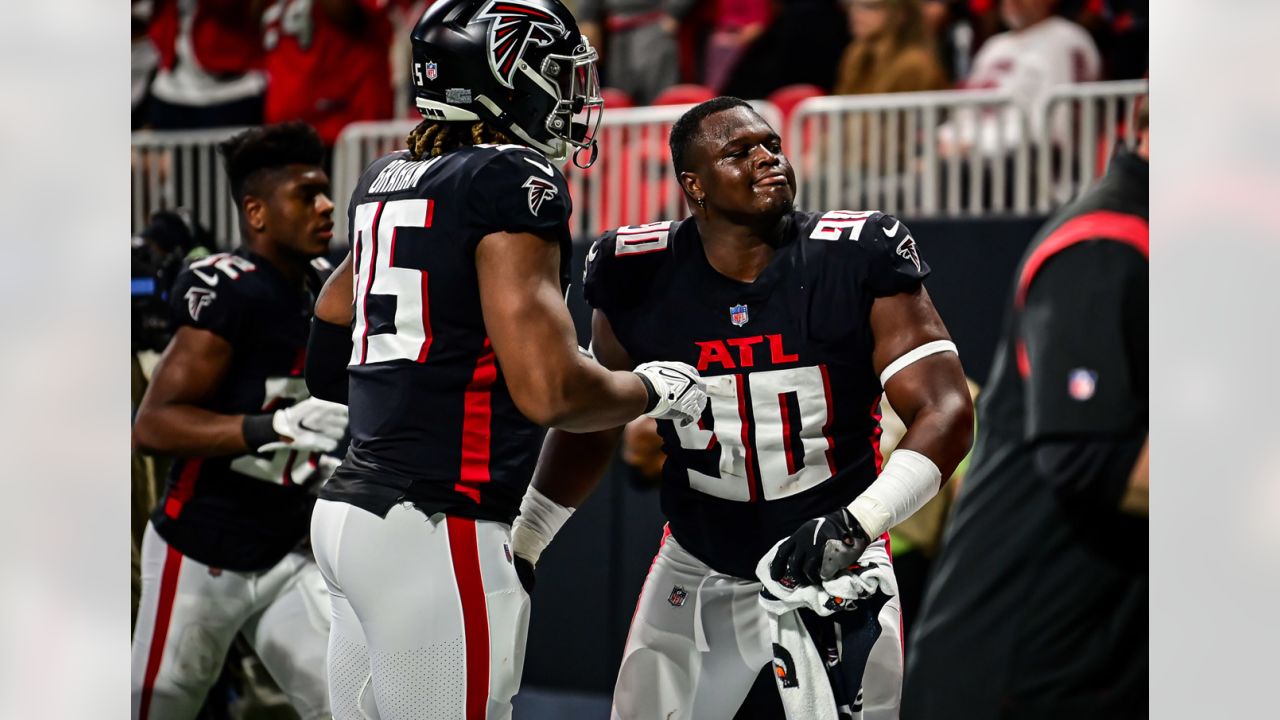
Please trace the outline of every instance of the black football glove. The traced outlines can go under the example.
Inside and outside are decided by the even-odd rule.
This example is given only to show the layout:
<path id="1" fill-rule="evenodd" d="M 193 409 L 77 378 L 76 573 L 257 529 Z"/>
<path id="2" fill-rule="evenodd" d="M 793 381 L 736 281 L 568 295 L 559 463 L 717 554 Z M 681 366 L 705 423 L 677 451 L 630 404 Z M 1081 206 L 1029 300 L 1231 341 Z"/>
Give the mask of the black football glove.
<path id="1" fill-rule="evenodd" d="M 856 563 L 871 541 L 848 509 L 843 507 L 836 511 L 804 523 L 780 545 L 770 566 L 770 576 L 785 587 L 794 587 L 801 584 L 818 585 L 824 580 L 828 580 Z"/>
<path id="2" fill-rule="evenodd" d="M 527 594 L 531 597 L 533 593 L 536 581 L 534 566 L 529 560 L 518 554 L 513 554 L 513 563 L 520 582 Z"/>

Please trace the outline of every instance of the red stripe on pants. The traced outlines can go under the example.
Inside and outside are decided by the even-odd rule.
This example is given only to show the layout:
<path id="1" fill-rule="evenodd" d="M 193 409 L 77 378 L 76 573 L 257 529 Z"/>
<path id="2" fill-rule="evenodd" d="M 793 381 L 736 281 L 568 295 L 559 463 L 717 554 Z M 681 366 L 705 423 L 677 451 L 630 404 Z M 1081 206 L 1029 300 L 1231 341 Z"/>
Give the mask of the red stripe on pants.
<path id="1" fill-rule="evenodd" d="M 163 567 L 156 619 L 151 641 L 141 694 L 139 713 L 139 720 L 147 720 L 155 681 L 163 657 L 181 563 L 183 555 L 169 545 Z"/>
<path id="2" fill-rule="evenodd" d="M 451 557 L 463 615 L 466 678 L 465 687 L 465 718 L 472 720 L 486 718 L 489 689 L 489 633 L 485 595 L 478 554 L 476 520 L 447 516 L 447 526 Z"/>

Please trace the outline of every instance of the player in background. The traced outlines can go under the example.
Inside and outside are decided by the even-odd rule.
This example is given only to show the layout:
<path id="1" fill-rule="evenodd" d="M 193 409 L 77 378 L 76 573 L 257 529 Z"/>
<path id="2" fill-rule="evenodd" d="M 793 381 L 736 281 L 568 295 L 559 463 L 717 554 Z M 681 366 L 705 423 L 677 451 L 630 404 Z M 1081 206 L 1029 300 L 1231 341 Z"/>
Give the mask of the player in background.
<path id="1" fill-rule="evenodd" d="M 145 532 L 142 553 L 142 592 L 132 651 L 132 717 L 169 720 L 195 717 L 237 632 L 244 635 L 304 720 L 329 717 L 324 670 L 329 611 L 327 595 L 313 559 L 304 548 L 314 498 L 307 486 L 321 481 L 347 425 L 345 407 L 308 396 L 302 372 L 311 312 L 332 233 L 329 179 L 319 166 L 324 149 L 314 131 L 301 122 L 246 130 L 220 146 L 238 208 L 243 246 L 199 260 L 178 277 L 171 295 L 176 331 L 158 364 L 134 421 L 133 442 L 142 451 L 175 456 L 165 491 Z"/>
<path id="2" fill-rule="evenodd" d="M 444 0 L 429 8 L 411 34 L 416 101 L 424 120 L 408 137 L 408 148 L 374 161 L 358 182 L 350 204 L 352 253 L 321 296 L 309 381 L 317 392 L 349 402 L 352 440 L 346 459 L 320 495 L 311 534 L 333 601 L 329 679 L 335 718 L 505 718 L 520 681 L 528 622 L 530 569 L 515 566 L 508 535 L 549 425 L 584 432 L 620 425 L 643 413 L 688 424 L 701 414 L 706 398 L 695 370 L 679 363 L 653 363 L 625 372 L 609 372 L 579 350 L 565 295 L 570 254 L 568 187 L 557 166 L 572 151 L 585 166 L 595 157 L 594 131 L 601 107 L 593 51 L 559 0 Z"/>
<path id="3" fill-rule="evenodd" d="M 1149 717 L 1148 502 L 1149 473 L 1149 127 L 1145 103 L 1137 121 L 1138 147 L 1118 149 L 1101 181 L 1051 219 L 1027 248 L 1012 291 L 991 376 L 979 404 L 980 431 L 970 470 L 956 500 L 912 642 L 903 717 L 924 720 L 954 713 L 978 720 L 1081 718 L 1100 720 Z"/>
<path id="4" fill-rule="evenodd" d="M 905 225 L 881 212 L 806 212 L 793 209 L 795 176 L 774 130 L 741 99 L 721 97 L 694 107 L 673 126 L 670 141 L 675 169 L 692 207 L 692 219 L 620 228 L 603 234 L 588 254 L 585 295 L 594 308 L 592 351 L 606 367 L 622 370 L 660 356 L 695 364 L 709 387 L 723 383 L 728 395 L 715 394 L 696 425 L 658 422 L 666 453 L 661 502 L 669 527 L 643 587 L 624 652 L 613 704 L 614 718 L 731 718 L 772 653 L 755 567 L 768 550 L 785 537 L 779 569 L 806 583 L 817 580 L 829 539 L 846 566 L 861 555 L 887 564 L 886 530 L 930 499 L 969 449 L 973 411 L 955 348 L 921 284 L 928 272 Z M 598 480 L 612 455 L 619 429 L 591 434 L 551 432 L 513 532 L 513 552 L 533 561 Z M 892 597 L 874 611 L 881 629 L 864 683 L 864 718 L 896 717 L 902 671 L 899 602 Z M 910 429 L 882 473 L 878 449 L 878 404 L 883 391 Z"/>

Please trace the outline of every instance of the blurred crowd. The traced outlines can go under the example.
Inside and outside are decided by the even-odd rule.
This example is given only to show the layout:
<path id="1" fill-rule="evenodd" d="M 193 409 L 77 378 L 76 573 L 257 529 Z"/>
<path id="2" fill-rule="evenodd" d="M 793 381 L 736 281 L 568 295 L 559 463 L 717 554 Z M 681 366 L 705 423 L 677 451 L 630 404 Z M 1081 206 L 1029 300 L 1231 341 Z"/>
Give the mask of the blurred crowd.
<path id="1" fill-rule="evenodd" d="M 795 101 L 808 95 L 889 93 L 964 88 L 1009 90 L 1021 103 L 1031 103 L 1052 84 L 1145 77 L 1147 69 L 1147 0 L 565 0 L 602 56 L 601 73 L 612 106 L 695 102 L 719 94 Z M 305 119 L 331 147 L 344 126 L 353 122 L 415 116 L 410 101 L 406 41 L 408 30 L 432 0 L 132 0 L 133 128 L 190 129 Z"/>

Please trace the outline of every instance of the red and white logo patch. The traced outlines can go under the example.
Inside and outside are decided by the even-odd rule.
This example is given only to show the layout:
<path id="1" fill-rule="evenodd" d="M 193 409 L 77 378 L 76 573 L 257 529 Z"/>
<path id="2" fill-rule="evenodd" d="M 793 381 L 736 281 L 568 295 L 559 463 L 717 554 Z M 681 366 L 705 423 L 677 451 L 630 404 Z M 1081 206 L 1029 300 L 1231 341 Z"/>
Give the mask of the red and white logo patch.
<path id="1" fill-rule="evenodd" d="M 528 199 L 528 205 L 531 213 L 536 216 L 544 202 L 553 198 L 558 194 L 558 188 L 551 182 L 531 175 L 522 186 L 529 190 Z"/>
<path id="2" fill-rule="evenodd" d="M 908 234 L 898 245 L 896 249 L 896 253 L 903 258 L 911 261 L 919 273 L 921 270 L 921 264 L 913 238 Z"/>
<path id="3" fill-rule="evenodd" d="M 488 37 L 489 59 L 493 73 L 506 88 L 513 88 L 513 76 L 528 44 L 549 45 L 554 38 L 566 36 L 567 31 L 562 21 L 542 8 L 525 4 L 519 0 L 491 0 L 484 10 L 475 16 L 473 22 L 490 21 Z"/>
<path id="4" fill-rule="evenodd" d="M 1070 371 L 1068 382 L 1068 394 L 1077 401 L 1087 401 L 1095 395 L 1098 375 L 1096 371 L 1085 368 L 1077 368 Z"/>
<path id="5" fill-rule="evenodd" d="M 216 293 L 212 290 L 206 288 L 194 287 L 189 288 L 184 297 L 188 303 L 188 309 L 190 317 L 194 320 L 198 321 L 199 315 L 204 308 L 211 304 L 216 297 Z"/>

